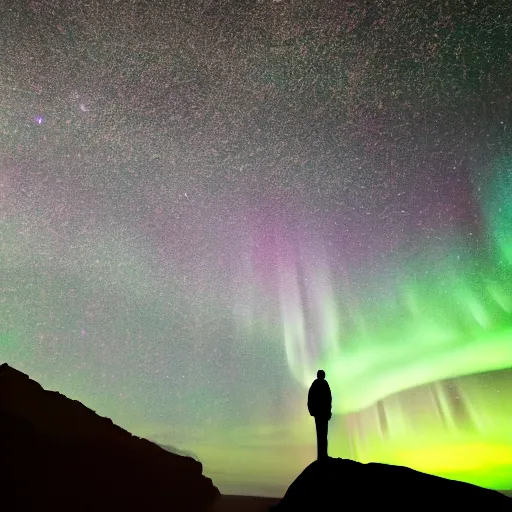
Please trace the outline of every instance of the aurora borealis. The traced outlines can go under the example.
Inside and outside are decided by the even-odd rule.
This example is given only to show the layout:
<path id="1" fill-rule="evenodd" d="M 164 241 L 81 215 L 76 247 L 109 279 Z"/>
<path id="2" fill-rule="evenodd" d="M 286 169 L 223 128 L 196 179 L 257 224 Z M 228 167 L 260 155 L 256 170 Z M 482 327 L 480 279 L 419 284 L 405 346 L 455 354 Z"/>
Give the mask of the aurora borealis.
<path id="1" fill-rule="evenodd" d="M 11 1 L 0 8 L 0 358 L 43 384 L 81 402 L 135 434 L 196 454 L 221 492 L 278 496 L 316 455 L 314 424 L 306 409 L 307 390 L 318 368 L 324 369 L 333 393 L 333 416 L 329 429 L 330 455 L 397 464 L 498 489 L 512 489 L 512 141 L 509 128 L 512 117 L 512 14 L 508 1 L 465 2 L 354 2 L 271 0 L 65 2 L 57 0 Z"/>

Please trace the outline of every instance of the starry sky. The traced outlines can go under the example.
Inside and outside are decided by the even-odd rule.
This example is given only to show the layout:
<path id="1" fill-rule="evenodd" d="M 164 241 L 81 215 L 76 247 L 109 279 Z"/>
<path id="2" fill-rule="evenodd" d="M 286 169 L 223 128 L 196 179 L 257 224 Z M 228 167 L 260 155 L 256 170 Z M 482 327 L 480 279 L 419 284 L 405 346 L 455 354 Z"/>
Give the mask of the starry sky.
<path id="1" fill-rule="evenodd" d="M 319 367 L 324 368 L 334 396 L 329 448 L 331 455 L 397 464 L 498 489 L 512 489 L 512 420 L 509 413 L 512 388 L 512 9 L 508 0 L 443 1 L 151 0 L 4 0 L 0 7 L 0 358 L 46 386 L 74 398 L 134 433 L 196 455 L 221 492 L 279 496 L 316 454 L 314 423 L 306 408 L 307 390 Z"/>

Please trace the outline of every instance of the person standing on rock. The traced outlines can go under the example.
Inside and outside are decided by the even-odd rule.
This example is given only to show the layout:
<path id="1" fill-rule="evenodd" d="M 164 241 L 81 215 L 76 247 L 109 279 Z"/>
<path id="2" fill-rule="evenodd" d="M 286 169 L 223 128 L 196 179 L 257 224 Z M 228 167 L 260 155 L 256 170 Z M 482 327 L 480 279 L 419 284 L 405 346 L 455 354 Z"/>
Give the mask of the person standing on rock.
<path id="1" fill-rule="evenodd" d="M 331 418 L 332 397 L 330 388 L 328 383 L 325 379 L 325 372 L 322 370 L 318 370 L 317 377 L 313 382 L 309 390 L 308 397 L 308 408 L 309 412 L 315 419 L 317 438 L 317 456 L 318 460 L 325 459 L 328 457 L 328 444 L 327 440 L 328 434 L 328 422 Z"/>

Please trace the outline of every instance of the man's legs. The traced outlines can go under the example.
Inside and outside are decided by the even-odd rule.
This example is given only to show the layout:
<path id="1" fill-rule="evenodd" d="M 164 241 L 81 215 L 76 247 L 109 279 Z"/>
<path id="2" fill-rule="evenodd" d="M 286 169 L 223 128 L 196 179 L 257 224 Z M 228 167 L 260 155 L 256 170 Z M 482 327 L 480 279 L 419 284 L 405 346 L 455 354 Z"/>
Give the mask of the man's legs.
<path id="1" fill-rule="evenodd" d="M 328 433 L 328 417 L 323 417 L 315 416 L 315 420 L 317 436 L 317 459 L 323 459 L 328 457 L 328 443 L 327 439 Z"/>

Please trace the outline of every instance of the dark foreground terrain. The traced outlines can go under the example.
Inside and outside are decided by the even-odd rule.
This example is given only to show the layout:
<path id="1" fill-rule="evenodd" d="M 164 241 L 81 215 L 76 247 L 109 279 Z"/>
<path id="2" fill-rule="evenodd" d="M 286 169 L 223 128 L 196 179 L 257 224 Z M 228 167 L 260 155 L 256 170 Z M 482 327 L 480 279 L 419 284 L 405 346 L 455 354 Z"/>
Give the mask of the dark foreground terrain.
<path id="1" fill-rule="evenodd" d="M 314 461 L 292 482 L 283 499 L 221 495 L 211 480 L 202 474 L 202 464 L 191 457 L 172 453 L 147 440 L 136 437 L 81 404 L 55 392 L 47 391 L 26 375 L 4 364 L 0 366 L 0 493 L 2 510 L 67 512 L 72 511 L 150 511 L 154 510 L 232 512 L 258 512 L 273 509 L 278 512 L 343 509 L 348 504 L 364 510 L 378 509 L 409 510 L 419 507 L 429 510 L 473 510 L 512 511 L 512 500 L 499 493 L 463 483 L 435 477 L 406 468 L 373 463 L 361 464 L 350 460 L 330 458 L 322 462 Z"/>
<path id="2" fill-rule="evenodd" d="M 275 506 L 280 500 L 277 498 L 272 498 L 254 497 L 230 495 L 222 495 L 220 499 L 215 504 L 212 512 L 257 512 L 268 511 L 271 506 Z"/>
<path id="3" fill-rule="evenodd" d="M 512 511 L 512 500 L 501 493 L 465 483 L 446 479 L 423 473 L 404 467 L 374 463 L 364 464 L 345 459 L 329 458 L 322 461 L 315 461 L 302 472 L 290 486 L 282 500 L 272 509 L 276 512 L 318 510 L 332 510 L 341 508 L 346 502 L 365 510 L 387 509 L 404 511 L 419 508 L 426 510 L 479 510 Z"/>
<path id="4" fill-rule="evenodd" d="M 212 512 L 266 512 L 270 510 L 278 504 L 280 500 L 279 498 L 273 498 L 253 497 L 230 495 L 222 495 L 213 507 Z M 415 499 L 416 505 L 411 505 L 409 501 L 402 506 L 402 510 L 413 510 L 417 504 L 419 509 L 421 500 Z M 440 502 L 436 510 L 450 510 L 445 503 Z M 343 509 L 343 505 L 339 504 L 332 508 Z M 510 493 L 503 493 L 512 498 L 512 492 Z M 299 506 L 299 507 L 292 510 L 305 510 Z M 507 508 L 509 503 L 503 502 Z M 400 504 L 396 508 L 400 511 Z M 273 509 L 278 511 L 278 508 Z M 310 510 L 317 510 L 315 508 Z"/>
<path id="5" fill-rule="evenodd" d="M 137 437 L 113 424 L 111 420 L 99 416 L 79 402 L 71 400 L 58 393 L 47 391 L 26 375 L 4 364 L 0 368 L 0 492 L 2 510 L 74 511 L 79 510 L 101 511 L 154 510 L 199 511 L 210 509 L 219 497 L 219 492 L 210 479 L 202 475 L 202 464 L 189 457 L 172 454 L 151 442 Z"/>

